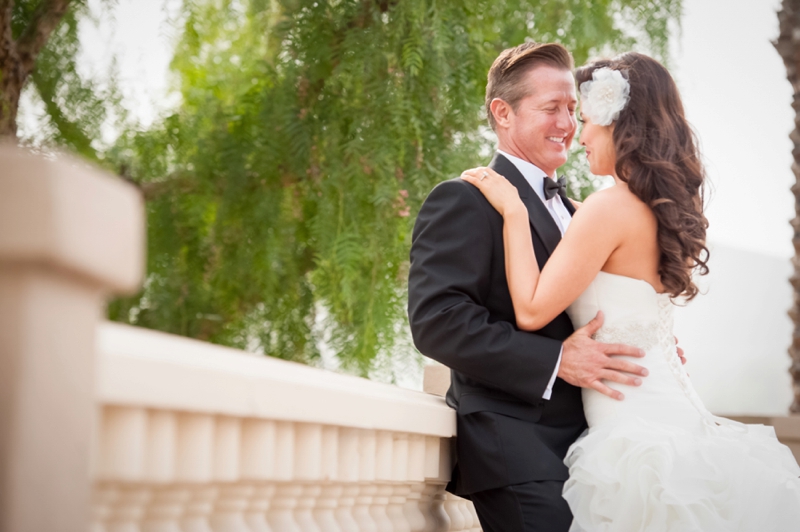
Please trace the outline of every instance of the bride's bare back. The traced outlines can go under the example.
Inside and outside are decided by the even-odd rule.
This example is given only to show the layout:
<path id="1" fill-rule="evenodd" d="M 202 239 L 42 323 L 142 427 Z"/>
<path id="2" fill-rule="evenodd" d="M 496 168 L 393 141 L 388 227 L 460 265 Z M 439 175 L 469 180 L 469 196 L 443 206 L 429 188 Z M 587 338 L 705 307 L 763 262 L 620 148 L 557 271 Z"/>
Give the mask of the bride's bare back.
<path id="1" fill-rule="evenodd" d="M 597 200 L 607 202 L 618 212 L 613 220 L 609 220 L 609 230 L 620 232 L 620 244 L 612 252 L 601 269 L 605 272 L 643 280 L 652 285 L 658 293 L 664 291 L 658 271 L 660 253 L 657 238 L 657 221 L 651 209 L 632 193 L 624 183 L 619 183 L 613 187 L 596 193 Z M 604 220 L 597 219 L 597 223 L 603 224 Z"/>

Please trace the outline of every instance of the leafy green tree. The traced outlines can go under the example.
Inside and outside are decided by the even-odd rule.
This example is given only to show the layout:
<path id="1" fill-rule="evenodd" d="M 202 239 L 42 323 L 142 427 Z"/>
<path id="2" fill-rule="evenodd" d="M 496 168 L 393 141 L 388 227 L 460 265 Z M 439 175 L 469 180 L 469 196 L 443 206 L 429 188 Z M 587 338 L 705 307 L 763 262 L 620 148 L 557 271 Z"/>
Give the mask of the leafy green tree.
<path id="1" fill-rule="evenodd" d="M 147 131 L 127 131 L 107 158 L 141 186 L 147 198 L 149 222 L 149 276 L 141 295 L 113 303 L 111 318 L 307 363 L 318 359 L 321 340 L 331 347 L 346 368 L 367 375 L 378 357 L 395 353 L 405 337 L 405 285 L 411 229 L 419 206 L 435 183 L 458 175 L 463 168 L 486 162 L 493 145 L 481 112 L 487 69 L 500 50 L 528 39 L 563 42 L 581 63 L 594 51 L 643 47 L 665 57 L 670 25 L 680 18 L 681 0 L 512 0 L 501 2 L 490 0 L 186 0 L 183 30 L 172 65 L 183 97 L 179 109 Z M 593 186 L 584 167 L 567 168 L 573 190 L 582 197 Z"/>
<path id="2" fill-rule="evenodd" d="M 87 0 L 0 0 L 0 136 L 17 140 L 17 116 L 20 99 L 24 90 L 29 90 L 45 109 L 44 131 L 40 132 L 43 138 L 53 144 L 64 147 L 97 162 L 103 154 L 98 152 L 101 127 L 112 109 L 120 109 L 113 84 L 104 90 L 94 80 L 81 78 L 75 61 L 80 48 L 78 22 L 88 16 Z"/>

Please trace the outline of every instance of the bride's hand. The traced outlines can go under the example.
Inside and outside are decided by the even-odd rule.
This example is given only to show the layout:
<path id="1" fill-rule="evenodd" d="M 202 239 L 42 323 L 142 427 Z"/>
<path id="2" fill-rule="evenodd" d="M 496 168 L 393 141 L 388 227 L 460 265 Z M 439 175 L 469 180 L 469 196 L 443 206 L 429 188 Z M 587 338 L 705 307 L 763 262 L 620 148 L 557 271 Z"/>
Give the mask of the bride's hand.
<path id="1" fill-rule="evenodd" d="M 500 214 L 504 216 L 513 209 L 525 208 L 519 196 L 517 188 L 513 185 L 504 177 L 490 168 L 484 167 L 479 167 L 474 169 L 466 170 L 461 174 L 461 178 L 475 186 L 480 190 L 491 204 Z"/>

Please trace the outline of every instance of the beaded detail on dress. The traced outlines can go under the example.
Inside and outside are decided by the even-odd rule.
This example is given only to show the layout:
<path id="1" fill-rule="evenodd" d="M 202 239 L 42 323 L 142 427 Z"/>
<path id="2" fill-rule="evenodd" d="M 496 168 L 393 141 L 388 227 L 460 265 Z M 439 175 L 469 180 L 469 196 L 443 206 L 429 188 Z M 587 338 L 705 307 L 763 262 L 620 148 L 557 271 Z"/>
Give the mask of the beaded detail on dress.
<path id="1" fill-rule="evenodd" d="M 624 344 L 640 348 L 644 350 L 648 350 L 658 344 L 659 340 L 658 324 L 653 322 L 635 322 L 617 327 L 603 327 L 594 335 L 594 339 L 600 342 L 607 343 Z"/>

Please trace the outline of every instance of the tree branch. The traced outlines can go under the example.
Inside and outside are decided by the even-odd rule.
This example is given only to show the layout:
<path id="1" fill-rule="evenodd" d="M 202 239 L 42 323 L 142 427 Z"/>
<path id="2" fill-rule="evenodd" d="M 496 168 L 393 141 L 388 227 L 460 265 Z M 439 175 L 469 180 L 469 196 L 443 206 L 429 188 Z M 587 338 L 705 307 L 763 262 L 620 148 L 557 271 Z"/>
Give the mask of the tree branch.
<path id="1" fill-rule="evenodd" d="M 67 11 L 72 0 L 41 0 L 34 13 L 30 22 L 17 41 L 17 48 L 23 74 L 26 78 L 34 68 L 36 58 Z"/>
<path id="2" fill-rule="evenodd" d="M 16 43 L 14 42 L 12 30 L 12 16 L 14 4 L 14 0 L 0 0 L 0 65 L 5 67 L 10 57 L 16 57 Z"/>

